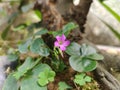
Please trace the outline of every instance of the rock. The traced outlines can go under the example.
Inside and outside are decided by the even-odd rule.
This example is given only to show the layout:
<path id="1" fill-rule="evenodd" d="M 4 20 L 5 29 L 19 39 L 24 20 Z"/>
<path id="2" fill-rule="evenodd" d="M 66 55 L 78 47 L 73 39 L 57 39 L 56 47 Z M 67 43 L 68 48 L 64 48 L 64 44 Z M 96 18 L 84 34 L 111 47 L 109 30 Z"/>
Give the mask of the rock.
<path id="1" fill-rule="evenodd" d="M 10 63 L 7 58 L 7 56 L 0 56 L 0 90 L 2 90 L 2 87 L 4 83 L 6 77 L 5 68 L 6 65 L 10 65 Z"/>

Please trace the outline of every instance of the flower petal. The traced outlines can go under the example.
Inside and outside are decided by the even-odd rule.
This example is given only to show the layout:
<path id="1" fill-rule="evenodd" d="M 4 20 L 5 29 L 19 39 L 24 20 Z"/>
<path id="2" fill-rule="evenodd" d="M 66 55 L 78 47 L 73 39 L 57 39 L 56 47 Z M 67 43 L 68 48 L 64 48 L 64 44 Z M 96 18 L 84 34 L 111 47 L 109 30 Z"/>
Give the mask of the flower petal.
<path id="1" fill-rule="evenodd" d="M 67 39 L 63 44 L 63 46 L 68 46 L 70 43 L 69 39 L 68 41 Z"/>
<path id="2" fill-rule="evenodd" d="M 60 36 L 56 36 L 57 41 L 62 41 L 62 37 Z"/>
<path id="3" fill-rule="evenodd" d="M 60 45 L 60 49 L 63 51 L 67 50 L 66 49 L 66 47 L 64 45 Z"/>
<path id="4" fill-rule="evenodd" d="M 57 40 L 56 42 L 55 40 L 54 45 L 54 46 L 59 47 L 60 46 Z"/>
<path id="5" fill-rule="evenodd" d="M 66 40 L 66 37 L 63 33 L 61 37 L 63 42 L 64 41 Z"/>

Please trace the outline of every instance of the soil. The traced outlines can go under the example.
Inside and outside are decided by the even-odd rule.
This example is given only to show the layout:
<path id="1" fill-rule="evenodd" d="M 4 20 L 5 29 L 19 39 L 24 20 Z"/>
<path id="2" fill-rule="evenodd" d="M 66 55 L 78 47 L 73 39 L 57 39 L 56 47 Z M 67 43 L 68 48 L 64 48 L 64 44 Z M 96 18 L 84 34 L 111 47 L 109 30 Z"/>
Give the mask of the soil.
<path id="1" fill-rule="evenodd" d="M 100 89 L 104 90 L 106 89 L 102 89 L 101 85 L 102 87 L 102 85 L 95 80 L 93 79 L 91 83 L 87 83 L 86 85 L 82 86 L 81 87 L 74 83 L 73 78 L 74 80 L 74 75 L 77 73 L 71 68 L 67 68 L 69 69 L 65 69 L 67 70 L 61 73 L 57 73 L 56 78 L 55 76 L 55 81 L 48 84 L 48 90 L 58 90 L 58 84 L 60 81 L 64 81 L 65 82 L 69 85 L 72 86 L 72 89 L 69 90 L 102 90 Z M 96 76 L 92 76 L 94 75 L 92 73 L 88 73 L 86 74 L 92 77 L 94 77 Z"/>

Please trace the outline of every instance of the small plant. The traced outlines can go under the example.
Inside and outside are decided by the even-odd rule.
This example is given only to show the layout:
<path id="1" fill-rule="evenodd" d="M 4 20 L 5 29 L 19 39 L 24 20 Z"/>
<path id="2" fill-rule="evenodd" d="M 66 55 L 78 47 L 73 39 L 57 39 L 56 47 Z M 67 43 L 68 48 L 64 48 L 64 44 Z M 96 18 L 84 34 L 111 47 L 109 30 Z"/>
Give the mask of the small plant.
<path id="1" fill-rule="evenodd" d="M 95 69 L 97 65 L 97 60 L 102 60 L 103 58 L 103 56 L 97 53 L 97 51 L 92 47 L 86 44 L 82 44 L 81 46 L 78 44 L 74 42 L 72 43 L 71 44 L 71 45 L 67 47 L 66 53 L 70 55 L 69 62 L 71 66 L 75 71 L 82 72 L 87 72 L 91 71 Z"/>
<path id="2" fill-rule="evenodd" d="M 46 69 L 45 71 L 41 72 L 40 71 L 38 78 L 39 76 L 38 83 L 41 85 L 39 86 L 44 86 L 48 84 L 50 82 L 54 81 L 55 73 L 56 72 Z"/>
<path id="3" fill-rule="evenodd" d="M 92 80 L 92 79 L 89 75 L 88 77 L 85 73 L 81 73 L 76 75 L 75 76 L 74 82 L 79 85 L 82 86 L 86 84 L 87 82 L 91 82 Z"/>
<path id="4" fill-rule="evenodd" d="M 72 87 L 68 85 L 64 82 L 59 82 L 58 86 L 58 90 L 62 90 L 71 89 Z"/>
<path id="5" fill-rule="evenodd" d="M 84 85 L 85 85 L 86 82 L 91 82 L 91 77 L 88 76 L 81 72 L 88 72 L 92 71 L 96 68 L 98 59 L 99 60 L 103 60 L 103 56 L 97 53 L 97 51 L 92 47 L 86 44 L 79 45 L 78 43 L 68 40 L 67 37 L 71 31 L 72 30 L 78 26 L 73 23 L 69 23 L 63 27 L 62 30 L 56 31 L 52 31 L 52 32 L 42 28 L 27 39 L 19 45 L 17 51 L 16 49 L 15 53 L 10 54 L 9 57 L 12 60 L 10 61 L 15 61 L 15 60 L 19 62 L 19 65 L 16 71 L 12 72 L 8 77 L 4 85 L 3 90 L 18 90 L 18 88 L 21 90 L 47 90 L 47 86 L 49 83 L 50 82 L 54 82 L 56 76 L 63 73 L 70 67 L 72 67 L 78 74 L 80 71 L 80 74 L 75 75 L 75 78 L 73 83 L 75 83 L 81 86 Z M 49 45 L 47 45 L 42 37 L 43 34 L 48 34 L 52 35 L 54 39 L 56 39 L 53 44 L 54 45 L 53 48 L 50 48 Z M 64 82 L 59 82 L 58 87 L 59 90 L 63 90 L 67 89 L 72 88 L 72 87 L 68 85 Z M 22 55 L 26 55 L 25 60 L 22 64 L 20 61 L 20 57 L 21 53 Z M 28 53 L 34 54 L 36 56 L 34 57 L 30 56 Z M 69 56 L 69 58 L 66 58 L 68 59 L 64 61 L 65 57 L 65 55 Z M 10 82 L 11 80 L 11 84 Z"/>

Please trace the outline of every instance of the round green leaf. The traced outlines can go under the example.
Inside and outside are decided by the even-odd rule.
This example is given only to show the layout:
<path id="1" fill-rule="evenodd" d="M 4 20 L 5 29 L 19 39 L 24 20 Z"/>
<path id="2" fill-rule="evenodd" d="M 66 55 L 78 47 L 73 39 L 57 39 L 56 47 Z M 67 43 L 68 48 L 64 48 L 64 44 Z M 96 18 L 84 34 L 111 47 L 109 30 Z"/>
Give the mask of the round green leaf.
<path id="1" fill-rule="evenodd" d="M 81 55 L 83 56 L 92 55 L 90 54 L 95 54 L 96 53 L 96 49 L 92 47 L 91 46 L 86 44 L 82 44 L 80 50 Z"/>
<path id="2" fill-rule="evenodd" d="M 80 45 L 74 42 L 72 43 L 67 47 L 66 52 L 67 54 L 72 55 L 80 55 Z"/>
<path id="3" fill-rule="evenodd" d="M 3 90 L 18 90 L 18 86 L 17 81 L 15 78 L 15 76 L 14 78 L 12 74 L 10 74 L 5 81 L 4 85 L 2 89 Z"/>
<path id="4" fill-rule="evenodd" d="M 92 70 L 96 69 L 97 65 L 97 61 L 88 59 L 83 59 L 82 62 L 84 68 L 84 72 L 94 71 Z"/>
<path id="5" fill-rule="evenodd" d="M 35 33 L 35 35 L 42 35 L 48 33 L 48 30 L 43 28 L 44 29 L 42 29 Z"/>
<path id="6" fill-rule="evenodd" d="M 76 71 L 81 72 L 85 69 L 82 67 L 82 62 L 81 64 L 82 58 L 83 57 L 77 56 L 71 56 L 69 59 L 70 66 Z"/>
<path id="7" fill-rule="evenodd" d="M 21 81 L 21 85 L 20 90 L 47 90 L 47 89 L 46 85 L 45 87 L 41 87 L 38 85 L 36 80 L 34 79 L 36 78 L 30 77 L 26 78 L 25 79 Z"/>
<path id="8" fill-rule="evenodd" d="M 93 60 L 86 59 L 80 56 L 74 56 L 76 55 L 72 56 L 69 58 L 69 62 L 71 66 L 75 71 L 82 72 L 86 72 L 94 70 L 96 68 L 97 62 Z"/>
<path id="9" fill-rule="evenodd" d="M 88 59 L 97 60 L 103 60 L 105 58 L 101 55 L 96 53 L 97 54 L 92 54 L 87 56 Z"/>
<path id="10" fill-rule="evenodd" d="M 71 22 L 67 24 L 63 27 L 62 31 L 64 32 L 62 33 L 66 35 L 64 36 L 68 36 L 71 30 L 72 30 L 78 27 L 78 25 L 74 24 L 76 23 Z"/>
<path id="11" fill-rule="evenodd" d="M 9 54 L 8 56 L 8 60 L 11 61 L 16 61 L 18 59 L 18 55 L 16 54 Z"/>
<path id="12" fill-rule="evenodd" d="M 38 81 L 38 77 L 39 73 L 45 71 L 47 69 L 51 70 L 51 68 L 46 64 L 40 64 L 36 66 L 35 66 L 31 73 L 28 77 L 25 77 L 21 80 L 20 85 L 20 90 L 47 90 L 47 86 L 41 87 L 39 84 L 38 86 L 38 82 L 36 81 Z M 12 90 L 12 89 L 11 88 L 11 90 Z"/>
<path id="13" fill-rule="evenodd" d="M 49 54 L 49 50 L 42 39 L 40 38 L 36 38 L 38 39 L 35 39 L 32 43 L 30 47 L 30 50 L 34 53 L 38 54 L 42 56 L 48 56 Z"/>
<path id="14" fill-rule="evenodd" d="M 19 45 L 18 48 L 19 52 L 22 53 L 26 53 L 28 50 L 29 45 L 30 46 L 32 38 L 29 38 L 26 42 Z"/>
<path id="15" fill-rule="evenodd" d="M 45 72 L 40 72 L 38 82 L 40 85 L 40 86 L 44 86 L 48 84 L 50 82 L 54 81 L 54 79 L 55 75 L 56 75 L 54 71 L 47 69 L 45 70 L 43 71 Z"/>

